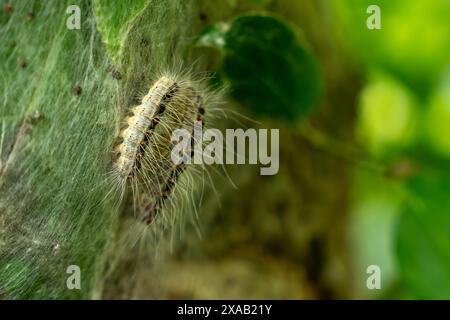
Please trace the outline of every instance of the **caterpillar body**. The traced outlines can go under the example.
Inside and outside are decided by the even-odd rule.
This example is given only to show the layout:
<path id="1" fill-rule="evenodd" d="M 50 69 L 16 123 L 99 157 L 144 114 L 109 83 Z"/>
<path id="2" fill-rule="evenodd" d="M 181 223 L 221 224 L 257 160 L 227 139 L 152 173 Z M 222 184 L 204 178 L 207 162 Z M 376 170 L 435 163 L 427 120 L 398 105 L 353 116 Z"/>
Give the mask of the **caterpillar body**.
<path id="1" fill-rule="evenodd" d="M 173 193 L 180 178 L 187 169 L 187 164 L 174 164 L 171 160 L 171 152 L 173 145 L 171 140 L 172 132 L 176 129 L 182 129 L 193 130 L 195 121 L 200 121 L 204 124 L 205 109 L 202 97 L 191 81 L 176 81 L 173 76 L 161 76 L 153 85 L 148 92 L 142 99 L 142 103 L 131 110 L 131 115 L 125 119 L 125 127 L 119 135 L 120 142 L 116 149 L 116 159 L 112 162 L 116 178 L 120 181 L 122 188 L 122 195 L 129 181 L 131 185 L 137 209 L 136 217 L 141 221 L 147 224 L 152 223 L 159 215 Z M 195 142 L 193 137 L 191 141 L 190 155 L 192 156 Z"/>

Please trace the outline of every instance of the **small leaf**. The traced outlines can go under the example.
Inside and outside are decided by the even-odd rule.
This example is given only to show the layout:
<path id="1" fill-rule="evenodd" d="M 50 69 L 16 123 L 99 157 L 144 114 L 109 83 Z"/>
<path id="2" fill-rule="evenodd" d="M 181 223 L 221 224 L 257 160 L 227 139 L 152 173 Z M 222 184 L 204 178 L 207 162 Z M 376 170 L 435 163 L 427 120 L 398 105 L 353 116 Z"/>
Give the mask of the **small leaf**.
<path id="1" fill-rule="evenodd" d="M 203 32 L 201 36 L 197 41 L 197 45 L 202 46 L 208 47 L 213 47 L 219 49 L 225 49 L 225 40 L 226 34 L 229 30 L 231 26 L 229 23 L 222 22 L 209 27 Z"/>
<path id="2" fill-rule="evenodd" d="M 147 0 L 122 1 L 100 0 L 94 0 L 95 15 L 97 20 L 97 25 L 98 29 L 102 35 L 102 40 L 106 45 L 113 59 L 116 60 L 122 46 L 122 44 L 127 33 L 129 25 L 134 19 L 145 7 Z"/>
<path id="3" fill-rule="evenodd" d="M 413 197 L 403 213 L 398 227 L 397 240 L 397 251 L 401 275 L 407 287 L 415 297 L 425 299 L 450 299 L 450 293 L 450 236 L 450 196 L 450 180 L 442 178 L 418 178 L 411 182 L 410 187 Z"/>
<path id="4" fill-rule="evenodd" d="M 360 139 L 371 153 L 376 156 L 385 156 L 391 154 L 396 154 L 409 147 L 415 142 L 417 125 L 417 110 L 418 108 L 415 95 L 400 81 L 396 78 L 379 71 L 375 71 L 371 76 L 368 84 L 364 87 L 359 96 L 358 120 L 358 134 Z"/>
<path id="5" fill-rule="evenodd" d="M 450 158 L 450 129 L 449 125 L 450 121 L 450 69 L 444 75 L 438 86 L 434 89 L 425 112 L 426 112 L 426 131 L 429 144 L 433 149 L 437 153 L 448 159 Z"/>
<path id="6" fill-rule="evenodd" d="M 266 15 L 248 15 L 239 17 L 230 23 L 222 23 L 209 28 L 199 38 L 198 45 L 218 48 L 226 53 L 219 74 L 231 83 L 233 97 L 256 113 L 288 120 L 293 120 L 305 116 L 317 105 L 321 90 L 319 69 L 315 58 L 300 40 L 299 33 L 282 19 L 277 17 Z"/>

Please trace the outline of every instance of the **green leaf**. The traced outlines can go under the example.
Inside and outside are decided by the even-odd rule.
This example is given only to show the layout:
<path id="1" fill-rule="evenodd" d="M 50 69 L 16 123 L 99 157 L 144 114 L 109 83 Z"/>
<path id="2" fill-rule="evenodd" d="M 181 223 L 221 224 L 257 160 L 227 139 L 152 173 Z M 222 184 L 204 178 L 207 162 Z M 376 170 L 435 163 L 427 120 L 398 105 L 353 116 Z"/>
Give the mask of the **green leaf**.
<path id="1" fill-rule="evenodd" d="M 207 29 L 199 38 L 198 45 L 218 48 L 225 53 L 224 61 L 219 71 L 220 75 L 231 84 L 232 94 L 235 99 L 247 106 L 255 113 L 293 121 L 307 115 L 317 105 L 321 91 L 320 75 L 318 65 L 314 57 L 301 40 L 298 31 L 281 18 L 268 15 L 245 15 L 237 18 L 229 23 L 221 23 Z"/>
<path id="2" fill-rule="evenodd" d="M 121 48 L 123 47 L 124 41 L 129 30 L 131 23 L 145 7 L 147 0 L 120 1 L 106 0 L 94 0 L 95 15 L 97 20 L 97 27 L 102 35 L 102 41 L 106 44 L 112 58 L 116 61 Z"/>
<path id="3" fill-rule="evenodd" d="M 450 13 L 450 7 L 448 1 L 434 0 L 427 1 L 389 0 L 344 0 L 330 2 L 330 6 L 335 9 L 336 16 L 335 23 L 342 28 L 340 41 L 350 50 L 356 60 L 361 61 L 364 66 L 377 66 L 393 72 L 415 90 L 417 95 L 426 96 L 434 83 L 435 79 L 449 63 L 450 39 L 450 31 L 448 20 Z M 369 30 L 366 25 L 367 19 L 372 15 L 365 12 L 370 5 L 379 5 L 381 12 L 381 30 Z"/>
<path id="4" fill-rule="evenodd" d="M 355 288 L 359 298 L 381 298 L 388 294 L 391 287 L 398 278 L 398 271 L 395 253 L 396 235 L 395 233 L 398 219 L 402 206 L 400 201 L 403 189 L 397 184 L 386 183 L 384 178 L 362 171 L 357 173 L 352 192 L 354 199 L 349 224 L 349 233 L 354 270 Z M 371 290 L 367 288 L 366 280 L 368 276 L 366 268 L 371 265 L 378 265 L 382 271 L 382 285 L 381 290 Z"/>
<path id="5" fill-rule="evenodd" d="M 376 156 L 383 156 L 397 154 L 414 144 L 417 133 L 418 111 L 417 100 L 413 93 L 404 84 L 394 77 L 379 71 L 375 71 L 371 76 L 368 84 L 364 87 L 359 96 L 358 120 L 358 134 L 360 139 L 371 153 Z"/>
<path id="6" fill-rule="evenodd" d="M 441 81 L 431 95 L 430 100 L 426 109 L 426 123 L 426 134 L 428 143 L 435 152 L 450 160 L 450 129 L 449 125 L 450 121 L 450 69 L 444 75 Z"/>
<path id="7" fill-rule="evenodd" d="M 401 275 L 407 287 L 415 297 L 425 299 L 450 299 L 450 293 L 450 236 L 450 196 L 450 181 L 440 177 L 429 177 L 425 178 L 417 178 L 409 184 L 412 196 L 401 217 L 398 228 L 397 239 L 397 251 Z"/>

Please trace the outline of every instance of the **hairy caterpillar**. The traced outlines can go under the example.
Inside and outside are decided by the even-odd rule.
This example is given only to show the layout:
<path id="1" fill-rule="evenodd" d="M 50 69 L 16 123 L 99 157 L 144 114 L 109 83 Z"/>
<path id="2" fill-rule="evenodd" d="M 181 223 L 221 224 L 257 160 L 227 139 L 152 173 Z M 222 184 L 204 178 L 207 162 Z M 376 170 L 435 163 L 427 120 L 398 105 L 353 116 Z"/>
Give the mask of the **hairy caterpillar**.
<path id="1" fill-rule="evenodd" d="M 205 109 L 203 99 L 195 83 L 188 80 L 175 80 L 175 77 L 167 76 L 161 76 L 152 86 L 149 91 L 142 99 L 142 103 L 131 110 L 131 115 L 126 118 L 125 122 L 126 126 L 120 133 L 119 138 L 120 142 L 116 148 L 116 157 L 113 162 L 114 173 L 122 188 L 122 196 L 129 181 L 131 185 L 137 211 L 136 217 L 141 221 L 150 224 L 157 218 L 171 196 L 181 176 L 186 170 L 186 164 L 174 164 L 171 160 L 170 154 L 173 146 L 171 139 L 172 133 L 175 129 L 184 129 L 193 130 L 194 122 L 199 121 L 204 124 Z M 194 141 L 192 138 L 190 151 L 192 157 Z"/>

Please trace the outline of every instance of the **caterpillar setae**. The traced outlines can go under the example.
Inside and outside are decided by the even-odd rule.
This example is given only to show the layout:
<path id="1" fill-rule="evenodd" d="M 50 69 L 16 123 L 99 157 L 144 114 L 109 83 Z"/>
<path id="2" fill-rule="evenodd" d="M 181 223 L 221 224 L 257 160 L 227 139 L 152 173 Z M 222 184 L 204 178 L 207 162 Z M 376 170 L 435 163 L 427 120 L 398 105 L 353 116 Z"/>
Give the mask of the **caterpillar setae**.
<path id="1" fill-rule="evenodd" d="M 113 163 L 114 175 L 122 190 L 122 198 L 127 186 L 131 185 L 135 205 L 136 217 L 141 221 L 150 225 L 159 215 L 170 199 L 181 177 L 187 169 L 186 163 L 174 164 L 171 159 L 171 151 L 174 144 L 171 140 L 172 132 L 177 129 L 193 130 L 195 121 L 199 121 L 204 125 L 205 108 L 201 90 L 196 83 L 189 80 L 175 80 L 176 77 L 164 75 L 154 82 L 147 94 L 142 99 L 141 104 L 132 108 L 131 113 L 125 120 L 125 127 L 120 133 Z M 190 157 L 194 151 L 194 134 L 191 139 Z"/>

